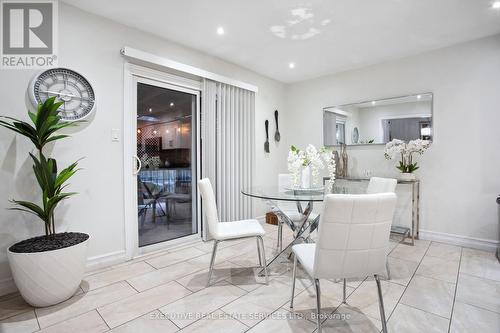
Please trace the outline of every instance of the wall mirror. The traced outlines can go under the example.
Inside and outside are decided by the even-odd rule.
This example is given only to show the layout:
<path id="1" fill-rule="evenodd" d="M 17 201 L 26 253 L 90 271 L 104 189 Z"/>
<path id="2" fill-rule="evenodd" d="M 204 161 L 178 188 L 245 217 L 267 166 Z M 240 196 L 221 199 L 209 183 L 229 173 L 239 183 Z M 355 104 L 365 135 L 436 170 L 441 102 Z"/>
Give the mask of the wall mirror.
<path id="1" fill-rule="evenodd" d="M 417 139 L 433 140 L 433 93 L 423 93 L 412 95 L 368 101 L 350 104 L 327 107 L 323 108 L 323 133 L 325 146 L 331 146 L 343 144 L 350 145 L 385 144 L 395 138 L 406 141 Z"/>

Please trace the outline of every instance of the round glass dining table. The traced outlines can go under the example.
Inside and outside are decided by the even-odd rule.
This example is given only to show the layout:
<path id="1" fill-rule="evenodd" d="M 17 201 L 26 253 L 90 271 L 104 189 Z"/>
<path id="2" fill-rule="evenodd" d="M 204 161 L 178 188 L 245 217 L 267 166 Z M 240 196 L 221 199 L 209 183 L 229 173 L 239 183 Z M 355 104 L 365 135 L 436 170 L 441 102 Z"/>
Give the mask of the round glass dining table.
<path id="1" fill-rule="evenodd" d="M 315 202 L 322 202 L 326 193 L 324 188 L 320 187 L 311 189 L 280 189 L 277 187 L 250 187 L 242 190 L 241 194 L 254 198 L 263 199 L 271 208 L 273 213 L 277 215 L 279 220 L 278 225 L 278 254 L 266 264 L 269 266 L 279 257 L 291 248 L 291 246 L 301 241 L 308 242 L 312 242 L 310 235 L 318 226 L 320 217 L 319 214 L 313 218 L 310 217 Z M 294 239 L 284 249 L 282 245 L 282 224 L 286 224 L 293 232 Z M 360 194 L 360 191 L 349 187 L 336 186 L 334 185 L 330 193 L 353 194 Z M 297 207 L 297 213 L 293 212 L 293 216 L 289 211 L 283 211 L 278 204 L 279 201 L 291 202 L 295 202 Z"/>

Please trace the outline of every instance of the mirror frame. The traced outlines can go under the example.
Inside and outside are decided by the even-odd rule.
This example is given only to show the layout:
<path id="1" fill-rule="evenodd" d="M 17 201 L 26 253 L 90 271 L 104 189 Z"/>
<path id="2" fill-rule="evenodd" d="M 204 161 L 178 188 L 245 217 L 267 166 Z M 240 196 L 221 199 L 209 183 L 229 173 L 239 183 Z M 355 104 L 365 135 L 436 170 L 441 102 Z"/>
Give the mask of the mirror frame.
<path id="1" fill-rule="evenodd" d="M 430 92 L 424 92 L 391 97 L 376 99 L 372 99 L 358 102 L 350 103 L 338 104 L 336 105 L 323 107 L 323 120 L 325 113 L 336 113 L 328 110 L 331 109 L 338 108 L 360 104 L 384 101 L 395 99 L 412 97 L 420 95 L 430 95 L 432 96 L 430 112 L 431 112 L 431 135 L 432 139 L 431 142 L 435 141 L 434 115 L 434 93 L 429 91 Z M 356 144 L 346 144 L 347 147 L 366 146 L 379 146 L 386 145 L 386 143 L 358 143 Z M 323 145 L 326 147 L 340 147 L 340 144 L 330 145 L 325 145 L 325 134 L 323 131 Z M 324 131 L 324 124 L 323 129 Z"/>

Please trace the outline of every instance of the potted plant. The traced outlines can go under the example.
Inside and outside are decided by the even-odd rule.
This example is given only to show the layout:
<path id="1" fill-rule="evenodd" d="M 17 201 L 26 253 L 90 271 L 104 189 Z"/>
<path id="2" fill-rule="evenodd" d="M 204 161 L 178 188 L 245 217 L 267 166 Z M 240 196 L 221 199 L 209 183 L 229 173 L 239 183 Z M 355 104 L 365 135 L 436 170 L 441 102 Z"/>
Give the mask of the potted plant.
<path id="1" fill-rule="evenodd" d="M 430 141 L 420 139 L 412 140 L 407 143 L 398 139 L 394 139 L 387 143 L 384 152 L 385 159 L 390 160 L 399 157 L 399 165 L 395 167 L 401 171 L 400 180 L 411 181 L 416 179 L 414 172 L 419 168 L 417 164 L 414 160 L 414 154 L 422 155 L 430 146 Z"/>
<path id="2" fill-rule="evenodd" d="M 68 135 L 58 133 L 61 129 L 76 125 L 75 122 L 62 122 L 58 115 L 58 109 L 64 103 L 55 101 L 55 96 L 39 104 L 35 112 L 27 112 L 33 124 L 9 117 L 1 117 L 0 125 L 24 136 L 31 140 L 37 150 L 36 154 L 30 153 L 30 157 L 33 161 L 33 171 L 41 191 L 41 204 L 22 200 L 11 200 L 14 205 L 11 209 L 34 214 L 45 224 L 45 235 L 24 240 L 13 245 L 8 250 L 8 259 L 16 285 L 24 299 L 30 304 L 37 307 L 49 306 L 63 301 L 71 297 L 77 290 L 84 274 L 86 263 L 86 254 L 89 237 L 86 233 L 70 232 L 56 233 L 55 209 L 63 201 L 76 193 L 65 192 L 68 180 L 78 171 L 76 162 L 59 171 L 56 160 L 44 155 L 44 147 L 49 143 L 68 137 Z"/>
<path id="3" fill-rule="evenodd" d="M 323 147 L 318 150 L 314 145 L 309 144 L 304 152 L 293 145 L 290 148 L 288 158 L 288 170 L 292 176 L 292 187 L 298 189 L 302 189 L 306 190 L 318 185 L 319 181 L 320 170 L 325 168 L 325 163 L 329 173 L 329 180 L 327 183 L 327 189 L 330 191 L 335 180 L 336 166 L 335 157 L 331 151 L 324 147 Z"/>

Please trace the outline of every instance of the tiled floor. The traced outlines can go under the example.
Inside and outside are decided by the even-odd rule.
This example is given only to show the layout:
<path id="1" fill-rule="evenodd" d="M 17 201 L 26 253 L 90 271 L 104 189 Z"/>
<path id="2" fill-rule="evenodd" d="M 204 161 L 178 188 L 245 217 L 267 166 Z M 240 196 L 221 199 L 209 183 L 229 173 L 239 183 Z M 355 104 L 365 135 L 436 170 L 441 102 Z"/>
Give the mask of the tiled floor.
<path id="1" fill-rule="evenodd" d="M 310 282 L 300 271 L 294 313 L 290 312 L 289 304 L 291 277 L 290 264 L 281 260 L 273 267 L 269 286 L 263 285 L 264 279 L 258 275 L 255 239 L 222 243 L 218 251 L 212 287 L 205 287 L 212 243 L 199 242 L 146 257 L 88 274 L 83 281 L 81 290 L 70 300 L 48 308 L 32 309 L 16 294 L 0 297 L 0 333 L 56 332 L 67 333 L 117 332 L 122 333 L 178 332 L 315 332 L 316 326 L 311 314 L 315 308 L 315 294 Z M 492 253 L 425 241 L 418 241 L 414 247 L 391 241 L 390 263 L 392 279 L 382 283 L 389 332 L 467 332 L 500 333 L 500 265 Z M 372 278 L 348 281 L 348 305 L 341 305 L 342 284 L 332 281 L 321 281 L 323 312 L 330 315 L 324 324 L 324 332 L 380 332 L 381 327 L 375 283 Z M 275 226 L 264 225 L 268 233 L 265 238 L 266 254 L 268 258 L 272 257 L 277 235 Z M 292 235 L 287 231 L 284 238 L 289 241 Z"/>

